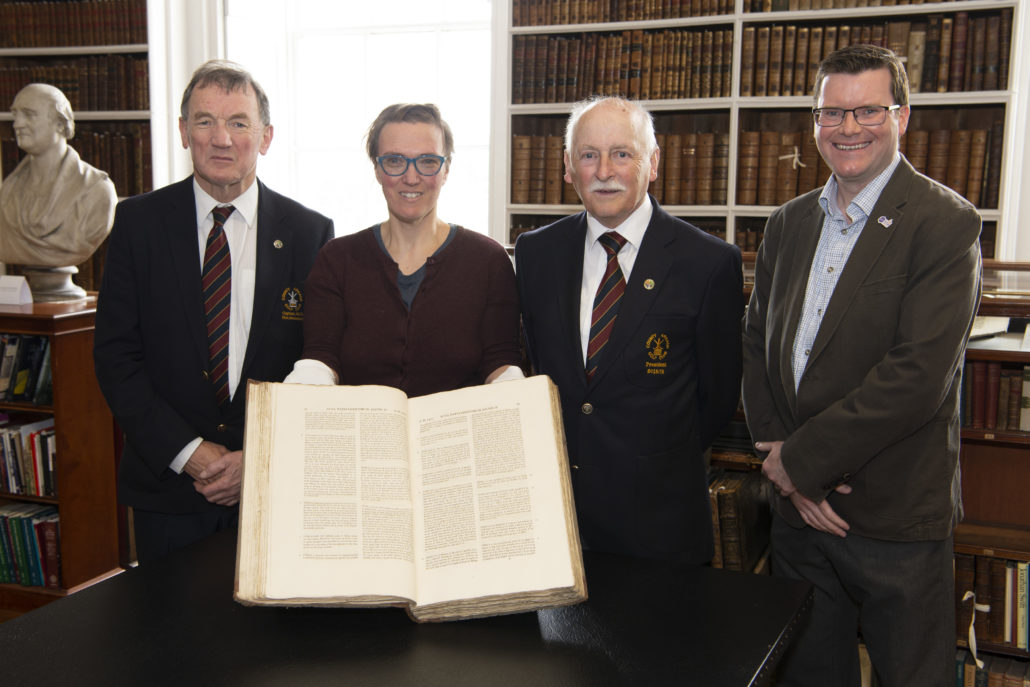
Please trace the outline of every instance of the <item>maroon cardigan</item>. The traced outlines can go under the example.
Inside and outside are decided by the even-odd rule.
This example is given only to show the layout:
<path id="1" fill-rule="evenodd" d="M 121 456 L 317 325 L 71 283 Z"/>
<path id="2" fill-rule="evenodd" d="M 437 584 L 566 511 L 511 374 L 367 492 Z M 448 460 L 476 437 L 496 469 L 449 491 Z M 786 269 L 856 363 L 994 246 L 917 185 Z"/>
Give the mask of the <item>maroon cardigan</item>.
<path id="1" fill-rule="evenodd" d="M 513 267 L 502 245 L 487 237 L 460 227 L 449 244 L 427 260 L 425 276 L 409 310 L 404 306 L 397 284 L 398 265 L 380 248 L 371 228 L 332 240 L 321 249 L 305 286 L 304 357 L 322 361 L 337 373 L 340 385 L 378 384 L 399 388 L 412 397 L 484 383 L 486 376 L 501 365 L 520 365 L 519 312 Z"/>

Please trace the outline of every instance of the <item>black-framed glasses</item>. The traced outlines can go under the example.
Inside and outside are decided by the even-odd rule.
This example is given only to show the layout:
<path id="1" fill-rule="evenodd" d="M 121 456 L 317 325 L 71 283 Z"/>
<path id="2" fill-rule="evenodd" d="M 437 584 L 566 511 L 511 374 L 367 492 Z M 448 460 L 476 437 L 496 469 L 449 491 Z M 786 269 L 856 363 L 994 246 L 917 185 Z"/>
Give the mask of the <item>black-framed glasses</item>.
<path id="1" fill-rule="evenodd" d="M 853 114 L 856 122 L 863 126 L 877 126 L 882 124 L 886 121 L 887 113 L 901 109 L 900 105 L 895 104 L 890 106 L 874 105 L 867 105 L 851 109 L 835 108 L 812 108 L 815 124 L 825 127 L 832 127 L 841 125 L 849 112 Z"/>
<path id="2" fill-rule="evenodd" d="M 384 173 L 390 176 L 400 176 L 406 173 L 410 165 L 414 164 L 416 171 L 423 176 L 435 176 L 440 172 L 446 161 L 445 157 L 433 154 L 423 154 L 411 159 L 399 154 L 388 154 L 377 157 L 377 161 Z"/>

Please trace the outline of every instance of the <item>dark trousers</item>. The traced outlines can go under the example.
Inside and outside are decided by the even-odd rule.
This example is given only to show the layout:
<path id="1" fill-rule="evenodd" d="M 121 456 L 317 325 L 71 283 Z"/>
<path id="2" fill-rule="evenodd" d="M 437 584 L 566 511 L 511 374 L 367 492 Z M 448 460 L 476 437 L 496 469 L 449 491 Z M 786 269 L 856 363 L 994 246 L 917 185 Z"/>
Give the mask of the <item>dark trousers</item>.
<path id="1" fill-rule="evenodd" d="M 776 687 L 858 687 L 860 680 L 858 637 L 860 631 L 881 687 L 936 687 L 954 683 L 955 624 L 952 538 L 940 541 L 898 542 L 871 539 L 850 534 L 842 538 L 809 528 L 794 529 L 778 516 L 774 516 L 772 530 L 772 562 L 774 575 L 808 581 L 815 587 L 812 613 L 787 650 L 777 673 Z"/>
<path id="2" fill-rule="evenodd" d="M 238 523 L 238 508 L 225 508 L 216 510 L 197 513 L 166 513 L 133 509 L 133 525 L 137 562 L 144 563 L 161 558 L 172 551 L 186 546 L 229 527 L 235 527 Z"/>

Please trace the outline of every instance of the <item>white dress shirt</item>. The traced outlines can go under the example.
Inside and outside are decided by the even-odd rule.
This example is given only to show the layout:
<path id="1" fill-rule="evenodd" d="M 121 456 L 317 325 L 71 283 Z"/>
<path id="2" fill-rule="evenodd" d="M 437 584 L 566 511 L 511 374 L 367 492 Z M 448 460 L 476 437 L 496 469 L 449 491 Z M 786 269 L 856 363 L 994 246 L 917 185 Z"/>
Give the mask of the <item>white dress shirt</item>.
<path id="1" fill-rule="evenodd" d="M 602 234 L 615 230 L 627 240 L 618 254 L 619 265 L 627 284 L 644 235 L 651 219 L 653 209 L 649 197 L 645 197 L 644 202 L 621 224 L 613 229 L 608 229 L 587 212 L 587 230 L 585 240 L 583 270 L 580 301 L 580 320 L 581 350 L 585 367 L 592 316 L 593 302 L 607 265 L 608 254 L 598 240 Z"/>
<path id="2" fill-rule="evenodd" d="M 231 202 L 235 209 L 223 226 L 229 247 L 231 264 L 231 296 L 228 364 L 228 387 L 231 401 L 239 384 L 250 329 L 253 307 L 256 276 L 256 239 L 258 196 L 258 183 L 253 183 L 246 191 Z M 214 222 L 212 211 L 220 203 L 204 191 L 194 178 L 193 182 L 197 216 L 198 259 L 202 269 L 207 239 Z M 202 437 L 196 437 L 180 451 L 169 467 L 179 473 L 202 441 Z"/>

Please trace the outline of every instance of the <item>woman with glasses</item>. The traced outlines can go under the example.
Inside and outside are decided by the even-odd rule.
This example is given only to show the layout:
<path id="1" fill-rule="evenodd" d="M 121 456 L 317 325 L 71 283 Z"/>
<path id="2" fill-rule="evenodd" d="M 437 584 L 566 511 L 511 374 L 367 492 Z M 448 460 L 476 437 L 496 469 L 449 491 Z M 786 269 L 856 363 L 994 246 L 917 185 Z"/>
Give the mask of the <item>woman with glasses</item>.
<path id="1" fill-rule="evenodd" d="M 321 384 L 375 384 L 395 387 L 416 396 L 520 376 L 519 308 L 512 265 L 503 247 L 490 238 L 437 218 L 437 199 L 447 179 L 453 147 L 452 132 L 433 104 L 394 104 L 382 110 L 367 133 L 367 151 L 388 207 L 388 220 L 360 232 L 332 240 L 322 248 L 303 291 L 305 350 L 286 382 Z"/>

